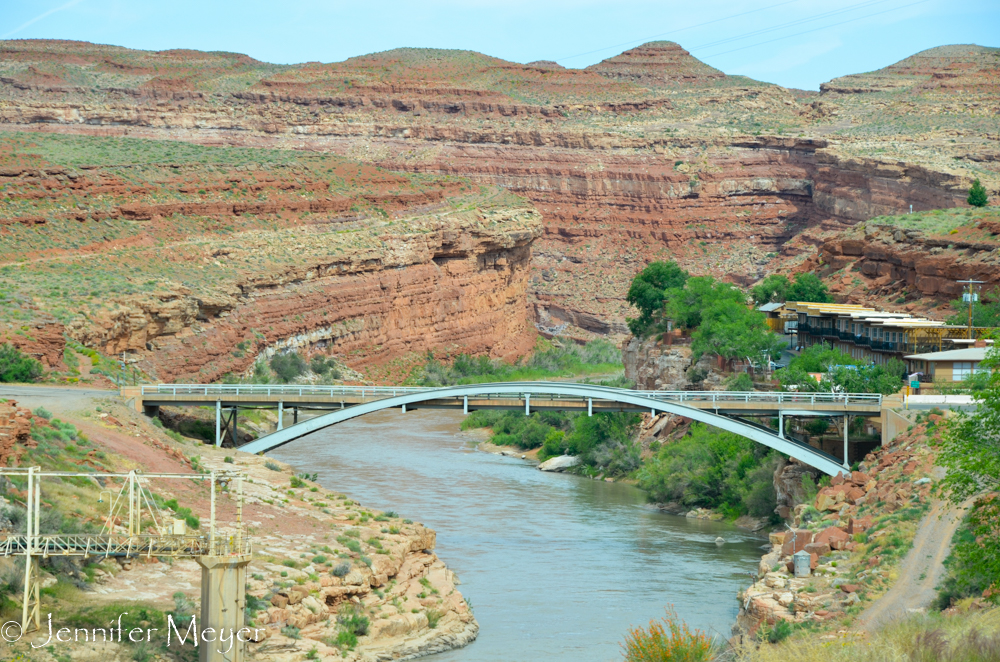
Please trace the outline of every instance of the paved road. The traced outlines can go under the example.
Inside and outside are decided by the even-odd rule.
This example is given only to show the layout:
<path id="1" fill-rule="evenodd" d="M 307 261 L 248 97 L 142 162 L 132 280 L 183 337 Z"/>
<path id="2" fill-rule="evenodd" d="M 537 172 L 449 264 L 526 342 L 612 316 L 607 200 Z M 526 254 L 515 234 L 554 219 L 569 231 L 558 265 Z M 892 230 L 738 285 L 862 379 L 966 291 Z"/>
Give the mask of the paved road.
<path id="1" fill-rule="evenodd" d="M 95 398 L 108 397 L 118 398 L 118 390 L 53 386 L 19 385 L 1 385 L 0 390 L 0 398 L 17 401 L 19 404 L 33 409 L 40 406 L 55 412 L 77 410 L 89 406 Z"/>
<path id="2" fill-rule="evenodd" d="M 900 565 L 897 581 L 888 592 L 873 603 L 860 615 L 855 625 L 857 629 L 872 632 L 891 622 L 928 607 L 937 594 L 936 588 L 945 574 L 944 561 L 950 553 L 952 539 L 965 511 L 963 506 L 955 506 L 945 501 L 936 501 L 921 521 L 911 549 Z"/>

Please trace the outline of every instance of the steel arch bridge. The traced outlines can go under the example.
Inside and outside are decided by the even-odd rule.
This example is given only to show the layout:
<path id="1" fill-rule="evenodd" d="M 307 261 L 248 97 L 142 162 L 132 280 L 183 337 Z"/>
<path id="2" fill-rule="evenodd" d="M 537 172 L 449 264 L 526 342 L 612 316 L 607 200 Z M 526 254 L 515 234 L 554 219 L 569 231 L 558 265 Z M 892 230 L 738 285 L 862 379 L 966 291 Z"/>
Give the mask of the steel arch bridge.
<path id="1" fill-rule="evenodd" d="M 326 408 L 340 396 L 341 408 L 282 429 L 240 446 L 239 450 L 252 453 L 266 452 L 324 428 L 373 412 L 395 408 L 405 411 L 421 408 L 461 408 L 466 412 L 481 408 L 524 409 L 526 414 L 541 409 L 572 411 L 643 411 L 672 413 L 737 434 L 783 453 L 830 475 L 845 472 L 846 462 L 821 450 L 785 436 L 782 429 L 777 433 L 761 425 L 740 419 L 737 415 L 808 416 L 831 416 L 870 415 L 881 406 L 880 396 L 868 394 L 744 393 L 713 392 L 709 393 L 637 391 L 586 384 L 551 382 L 514 382 L 467 385 L 436 388 L 369 387 L 322 387 L 308 390 L 330 390 Z M 291 400 L 297 387 L 240 387 L 243 393 L 232 393 L 235 387 L 162 385 L 142 394 L 144 402 L 161 404 L 204 402 L 201 398 L 211 398 L 219 408 L 224 399 L 232 407 L 237 400 L 249 404 L 282 398 Z M 358 403 L 345 406 L 344 401 L 349 391 L 368 391 Z M 219 388 L 229 388 L 229 394 L 214 393 Z M 309 399 L 317 403 L 318 395 Z"/>

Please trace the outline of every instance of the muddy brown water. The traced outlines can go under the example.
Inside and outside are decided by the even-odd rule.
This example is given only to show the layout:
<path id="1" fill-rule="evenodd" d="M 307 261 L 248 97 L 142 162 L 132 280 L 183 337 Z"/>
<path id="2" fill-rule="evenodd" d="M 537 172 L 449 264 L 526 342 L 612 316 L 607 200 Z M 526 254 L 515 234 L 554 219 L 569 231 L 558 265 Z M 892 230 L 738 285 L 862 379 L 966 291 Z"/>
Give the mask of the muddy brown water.
<path id="1" fill-rule="evenodd" d="M 435 662 L 601 661 L 621 659 L 620 643 L 629 628 L 662 616 L 666 605 L 672 605 L 689 625 L 727 639 L 738 610 L 736 593 L 759 562 L 762 539 L 723 523 L 692 520 L 662 513 L 646 505 L 645 493 L 635 487 L 562 474 L 542 473 L 523 460 L 475 451 L 469 434 L 458 431 L 462 416 L 459 412 L 422 410 L 403 414 L 396 410 L 364 416 L 310 435 L 271 453 L 302 471 L 318 472 L 321 485 L 344 493 L 371 508 L 394 511 L 437 530 L 437 554 L 460 576 L 462 594 L 469 600 L 481 628 L 478 639 L 468 647 L 426 658 Z M 719 547 L 717 536 L 728 541 Z"/>

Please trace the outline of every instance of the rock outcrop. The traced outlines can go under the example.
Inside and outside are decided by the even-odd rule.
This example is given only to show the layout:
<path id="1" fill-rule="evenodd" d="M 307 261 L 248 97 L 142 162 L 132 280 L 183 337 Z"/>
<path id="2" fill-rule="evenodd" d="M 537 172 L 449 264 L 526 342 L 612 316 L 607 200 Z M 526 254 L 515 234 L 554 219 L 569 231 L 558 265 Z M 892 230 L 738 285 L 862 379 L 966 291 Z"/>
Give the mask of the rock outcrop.
<path id="1" fill-rule="evenodd" d="M 675 391 L 684 390 L 696 383 L 701 390 L 722 390 L 724 375 L 719 367 L 718 356 L 704 354 L 694 363 L 690 344 L 665 344 L 658 336 L 643 339 L 632 336 L 625 341 L 622 354 L 626 378 L 635 381 L 637 389 Z"/>
<path id="2" fill-rule="evenodd" d="M 9 400 L 0 403 L 0 466 L 12 466 L 18 455 L 18 446 L 29 443 L 30 438 L 32 414 L 29 409 L 17 406 L 17 402 L 13 400 Z"/>

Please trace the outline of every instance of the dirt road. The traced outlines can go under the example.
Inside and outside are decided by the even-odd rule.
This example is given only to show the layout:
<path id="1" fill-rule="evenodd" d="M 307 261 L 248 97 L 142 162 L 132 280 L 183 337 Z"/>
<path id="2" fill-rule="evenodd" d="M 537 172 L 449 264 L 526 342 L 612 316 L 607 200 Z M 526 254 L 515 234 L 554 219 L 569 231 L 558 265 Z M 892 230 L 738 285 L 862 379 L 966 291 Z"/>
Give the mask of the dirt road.
<path id="1" fill-rule="evenodd" d="M 900 565 L 898 579 L 889 591 L 877 600 L 860 615 L 854 625 L 858 630 L 873 631 L 894 620 L 904 617 L 909 613 L 928 607 L 936 595 L 936 588 L 945 574 L 944 562 L 950 551 L 952 538 L 965 512 L 964 506 L 956 506 L 944 501 L 935 501 L 922 521 L 911 549 Z"/>

